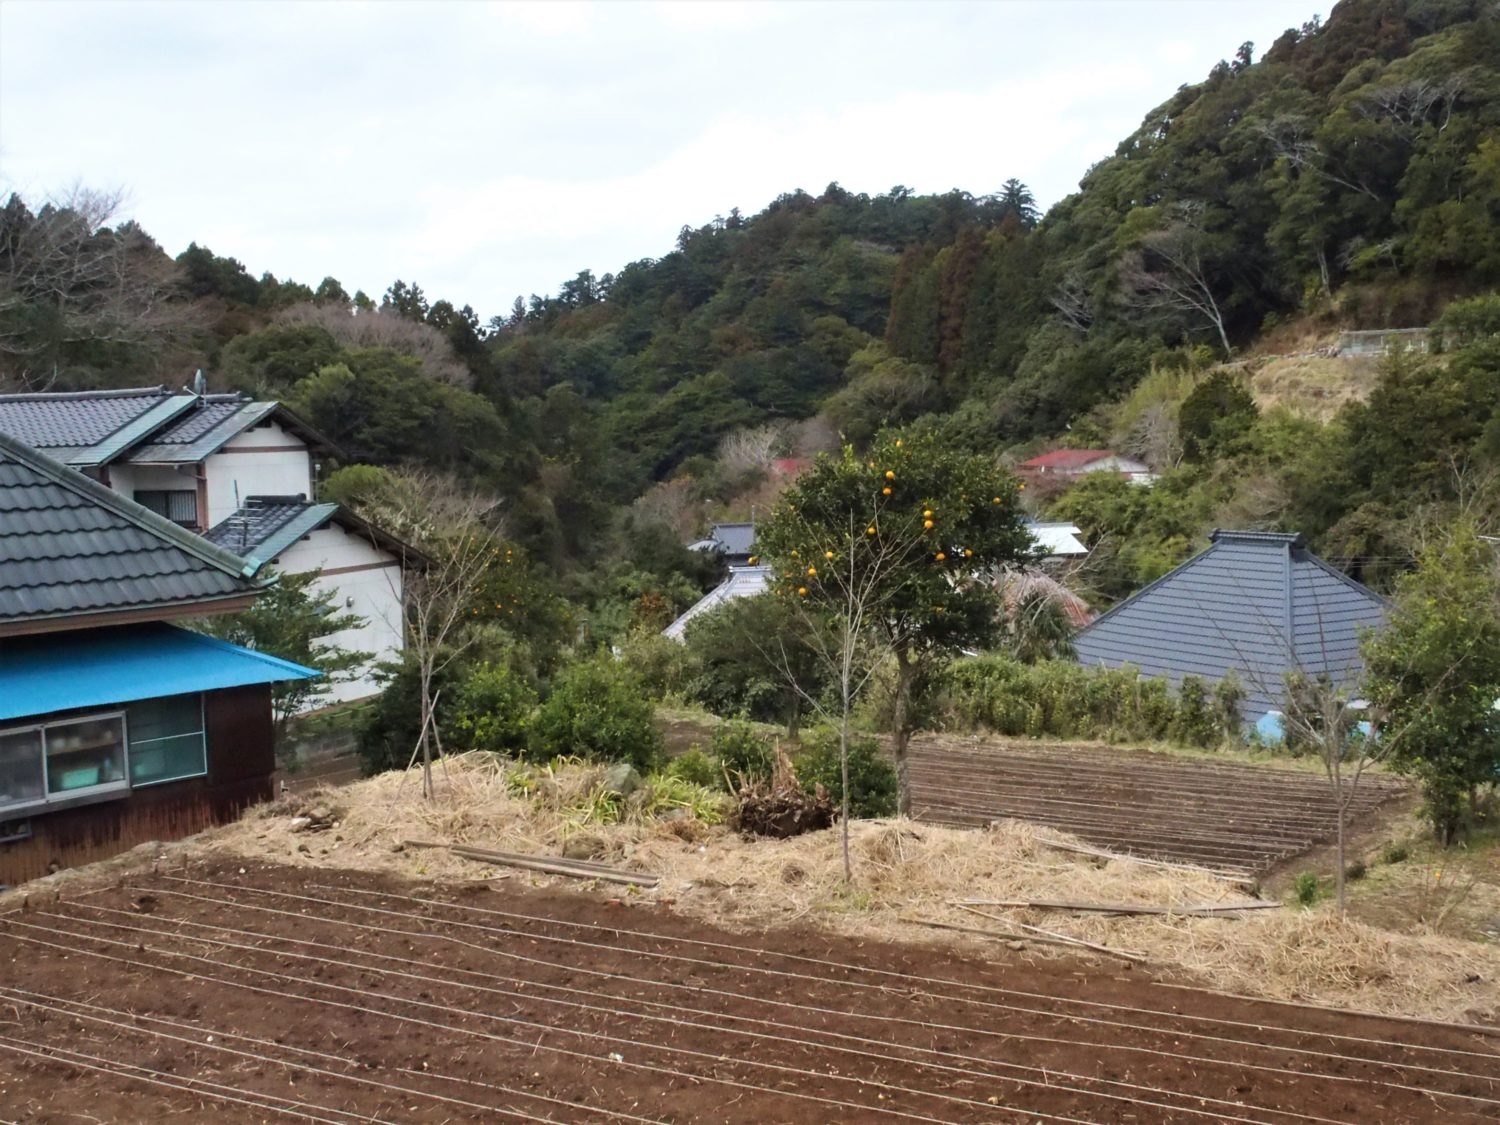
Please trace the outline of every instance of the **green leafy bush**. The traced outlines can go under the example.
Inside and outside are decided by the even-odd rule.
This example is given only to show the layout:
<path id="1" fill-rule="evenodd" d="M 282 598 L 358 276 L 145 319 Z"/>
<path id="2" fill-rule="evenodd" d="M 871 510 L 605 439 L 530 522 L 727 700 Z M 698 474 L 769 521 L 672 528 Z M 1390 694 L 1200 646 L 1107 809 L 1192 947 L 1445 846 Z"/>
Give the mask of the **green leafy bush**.
<path id="1" fill-rule="evenodd" d="M 531 753 L 547 759 L 559 754 L 572 754 L 594 760 L 629 763 L 644 774 L 656 765 L 662 753 L 662 741 L 653 721 L 653 708 L 642 692 L 638 681 L 613 659 L 599 658 L 572 665 L 559 675 L 550 696 L 538 710 L 530 726 L 528 741 Z"/>
<path id="2" fill-rule="evenodd" d="M 522 678 L 508 666 L 485 663 L 474 668 L 459 685 L 449 721 L 460 742 L 459 749 L 509 752 L 524 749 L 526 745 L 526 729 L 529 718 L 537 703 L 536 695 Z"/>
<path id="3" fill-rule="evenodd" d="M 850 792 L 850 810 L 852 818 L 868 818 L 894 815 L 898 807 L 898 782 L 894 765 L 882 752 L 873 738 L 851 734 L 848 748 Z M 794 762 L 799 781 L 810 791 L 818 784 L 832 795 L 835 805 L 842 807 L 843 791 L 838 730 L 828 727 L 819 727 L 808 733 Z"/>
<path id="4" fill-rule="evenodd" d="M 722 724 L 715 730 L 710 749 L 731 775 L 742 775 L 749 780 L 766 780 L 772 775 L 775 762 L 774 744 L 771 739 L 758 731 L 753 724 L 745 720 L 732 720 Z"/>
<path id="5" fill-rule="evenodd" d="M 1297 903 L 1305 908 L 1313 906 L 1319 899 L 1322 892 L 1318 876 L 1314 871 L 1302 871 L 1296 878 L 1294 885 L 1294 893 Z"/>
<path id="6" fill-rule="evenodd" d="M 648 697 L 656 702 L 673 695 L 683 696 L 701 667 L 697 656 L 682 644 L 654 631 L 636 630 L 627 637 L 621 647 L 621 660 L 632 670 Z"/>
<path id="7" fill-rule="evenodd" d="M 666 776 L 677 778 L 708 789 L 724 789 L 725 781 L 720 762 L 717 758 L 697 748 L 693 748 L 673 759 L 664 770 Z"/>
<path id="8" fill-rule="evenodd" d="M 1028 665 L 1005 655 L 987 655 L 957 662 L 945 671 L 934 719 L 942 725 L 957 729 L 986 729 L 1007 736 L 1157 740 L 1173 740 L 1196 746 L 1211 746 L 1238 733 L 1240 692 L 1233 686 L 1210 693 L 1202 682 L 1189 677 L 1175 697 L 1165 680 L 1140 677 L 1134 669 L 1086 667 L 1070 661 L 1046 660 Z"/>

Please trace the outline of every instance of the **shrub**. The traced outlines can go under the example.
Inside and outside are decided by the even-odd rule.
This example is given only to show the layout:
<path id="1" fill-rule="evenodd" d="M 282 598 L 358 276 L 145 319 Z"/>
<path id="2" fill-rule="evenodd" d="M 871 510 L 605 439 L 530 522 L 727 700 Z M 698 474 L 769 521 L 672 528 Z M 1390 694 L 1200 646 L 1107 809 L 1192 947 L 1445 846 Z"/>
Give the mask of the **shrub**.
<path id="1" fill-rule="evenodd" d="M 1345 877 L 1347 881 L 1357 881 L 1363 879 L 1367 873 L 1367 865 L 1364 860 L 1356 860 L 1345 867 Z"/>
<path id="2" fill-rule="evenodd" d="M 935 717 L 939 724 L 959 729 L 987 729 L 1006 736 L 1159 740 L 1170 739 L 1205 747 L 1239 734 L 1238 710 L 1243 693 L 1233 681 L 1216 686 L 1211 694 L 1204 683 L 1189 677 L 1175 696 L 1166 680 L 1140 677 L 1134 669 L 1087 667 L 1065 660 L 1046 660 L 1028 665 L 1004 655 L 988 655 L 955 662 L 945 673 Z"/>
<path id="3" fill-rule="evenodd" d="M 631 796 L 628 803 L 641 819 L 657 819 L 677 810 L 683 810 L 691 819 L 710 825 L 722 823 L 727 815 L 727 800 L 722 791 L 668 774 L 661 774 L 646 779 L 641 789 Z"/>
<path id="4" fill-rule="evenodd" d="M 698 748 L 693 748 L 678 756 L 669 763 L 664 772 L 666 776 L 677 778 L 708 789 L 724 789 L 725 782 L 721 764 L 718 759 Z"/>
<path id="5" fill-rule="evenodd" d="M 552 693 L 533 718 L 528 739 L 531 752 L 547 759 L 559 754 L 574 754 L 594 760 L 628 763 L 645 774 L 655 766 L 662 752 L 662 740 L 654 724 L 652 706 L 644 696 L 637 681 L 616 662 L 605 657 L 576 664 L 559 674 Z"/>
<path id="6" fill-rule="evenodd" d="M 621 659 L 637 678 L 649 698 L 658 702 L 670 695 L 684 695 L 699 670 L 699 660 L 684 645 L 653 631 L 636 630 L 628 636 L 621 647 Z"/>
<path id="7" fill-rule="evenodd" d="M 1296 878 L 1294 885 L 1294 894 L 1297 901 L 1303 907 L 1310 907 L 1316 903 L 1321 894 L 1321 889 L 1319 879 L 1316 873 L 1311 871 L 1302 871 Z"/>
<path id="8" fill-rule="evenodd" d="M 873 738 L 851 734 L 848 747 L 851 818 L 892 816 L 898 809 L 898 782 L 894 765 L 884 756 Z M 809 732 L 795 761 L 798 778 L 809 791 L 819 784 L 832 795 L 835 806 L 842 807 L 843 791 L 838 730 L 828 727 L 821 727 Z"/>
<path id="9" fill-rule="evenodd" d="M 419 671 L 415 660 L 409 657 L 400 664 L 387 668 L 384 688 L 364 713 L 358 727 L 357 748 L 364 772 L 369 775 L 393 769 L 405 769 L 412 758 L 419 737 L 421 708 Z M 436 717 L 439 734 L 445 747 L 452 746 L 455 732 L 448 721 L 447 695 L 454 680 L 455 670 L 451 668 L 434 680 L 434 690 L 441 693 Z"/>
<path id="10" fill-rule="evenodd" d="M 1178 689 L 1176 711 L 1169 729 L 1170 736 L 1179 743 L 1205 748 L 1214 744 L 1217 736 L 1217 725 L 1210 707 L 1208 693 L 1201 679 L 1195 676 L 1185 676 Z"/>
<path id="11" fill-rule="evenodd" d="M 508 752 L 525 749 L 527 722 L 537 703 L 536 695 L 518 674 L 506 666 L 484 663 L 474 668 L 459 685 L 448 720 L 462 749 Z"/>
<path id="12" fill-rule="evenodd" d="M 732 720 L 722 724 L 715 730 L 711 744 L 712 752 L 729 772 L 731 776 L 740 775 L 751 781 L 764 780 L 771 776 L 775 762 L 774 746 L 771 739 L 757 731 L 753 724 L 745 720 Z"/>
<path id="13" fill-rule="evenodd" d="M 1409 852 L 1405 846 L 1394 843 L 1388 843 L 1382 851 L 1380 858 L 1382 863 L 1392 865 L 1404 862 L 1409 858 Z"/>

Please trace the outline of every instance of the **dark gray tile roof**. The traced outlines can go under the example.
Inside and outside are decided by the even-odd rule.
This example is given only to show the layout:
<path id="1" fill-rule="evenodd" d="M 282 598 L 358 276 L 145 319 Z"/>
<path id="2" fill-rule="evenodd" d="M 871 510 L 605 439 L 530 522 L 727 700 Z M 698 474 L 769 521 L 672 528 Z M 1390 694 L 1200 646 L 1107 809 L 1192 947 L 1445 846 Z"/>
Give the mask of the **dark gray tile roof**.
<path id="1" fill-rule="evenodd" d="M 44 450 L 59 460 L 75 461 L 78 455 L 104 443 L 174 397 L 163 387 L 112 391 L 29 394 L 0 396 L 0 431 L 34 448 Z"/>
<path id="2" fill-rule="evenodd" d="M 176 463 L 195 464 L 216 451 L 239 433 L 278 410 L 275 402 L 252 402 L 238 396 L 203 396 L 195 406 L 170 425 L 153 434 L 149 443 L 138 446 L 124 459 L 130 463 Z"/>
<path id="3" fill-rule="evenodd" d="M 339 512 L 338 505 L 329 503 L 317 504 L 309 503 L 299 497 L 252 497 L 235 513 L 205 533 L 204 537 L 214 544 L 243 557 L 253 565 L 264 563 L 273 559 L 303 536 L 323 526 Z"/>
<path id="4" fill-rule="evenodd" d="M 1167 677 L 1175 686 L 1188 674 L 1215 682 L 1233 669 L 1247 695 L 1245 718 L 1251 722 L 1267 711 L 1281 708 L 1285 674 L 1299 670 L 1310 675 L 1327 674 L 1334 683 L 1353 686 L 1363 672 L 1358 643 L 1363 630 L 1382 625 L 1387 614 L 1384 600 L 1305 550 L 1300 536 L 1267 533 L 1218 531 L 1207 549 L 1096 620 L 1075 638 L 1076 657 L 1085 664 L 1134 665 L 1147 675 Z"/>
<path id="5" fill-rule="evenodd" d="M 187 392 L 173 394 L 162 387 L 46 394 L 0 395 L 0 431 L 71 465 L 104 465 L 120 458 L 135 464 L 197 464 L 243 431 L 271 415 L 309 444 L 338 453 L 332 442 L 274 401 L 253 401 L 240 394 L 197 395 Z"/>
<path id="6" fill-rule="evenodd" d="M 258 585 L 245 575 L 245 561 L 133 503 L 80 473 L 0 433 L 0 632 L 19 633 L 45 627 L 59 619 L 138 610 L 166 609 L 230 599 L 254 592 Z"/>

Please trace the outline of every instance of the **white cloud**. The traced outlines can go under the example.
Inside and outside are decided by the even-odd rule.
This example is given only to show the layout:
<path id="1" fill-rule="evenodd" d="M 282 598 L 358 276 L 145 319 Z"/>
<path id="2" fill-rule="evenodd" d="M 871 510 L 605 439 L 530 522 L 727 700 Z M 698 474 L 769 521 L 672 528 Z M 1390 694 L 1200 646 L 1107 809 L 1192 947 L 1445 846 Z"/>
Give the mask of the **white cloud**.
<path id="1" fill-rule="evenodd" d="M 327 273 L 376 294 L 398 276 L 491 316 L 519 293 L 548 292 L 583 267 L 602 272 L 670 250 L 678 230 L 737 208 L 751 214 L 782 192 L 830 183 L 874 194 L 900 183 L 925 191 L 991 192 L 1010 175 L 1028 182 L 1042 203 L 1054 202 L 1180 83 L 1197 79 L 1248 36 L 1268 40 L 1313 14 L 1299 2 L 1189 4 L 1076 0 L 1071 4 L 697 3 L 373 4 L 57 4 L 4 0 L 0 41 L 0 174 L 30 197 L 74 181 L 128 187 L 140 222 L 174 254 L 192 239 L 262 270 L 314 284 Z"/>

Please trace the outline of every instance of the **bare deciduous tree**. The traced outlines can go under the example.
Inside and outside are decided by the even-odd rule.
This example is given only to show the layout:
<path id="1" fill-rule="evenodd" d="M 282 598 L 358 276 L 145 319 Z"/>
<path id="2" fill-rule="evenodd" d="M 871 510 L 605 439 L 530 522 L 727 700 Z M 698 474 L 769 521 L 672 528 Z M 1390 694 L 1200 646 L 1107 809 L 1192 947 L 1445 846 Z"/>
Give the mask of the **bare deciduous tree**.
<path id="1" fill-rule="evenodd" d="M 731 474 L 742 474 L 753 471 L 769 472 L 773 466 L 777 453 L 783 442 L 782 428 L 775 424 L 766 424 L 756 427 L 739 429 L 725 436 L 720 442 L 718 452 L 720 462 Z"/>
<path id="2" fill-rule="evenodd" d="M 133 222 L 111 227 L 122 201 L 121 193 L 78 188 L 49 200 L 34 215 L 19 196 L 12 195 L 0 212 L 0 379 L 31 390 L 49 386 L 61 353 L 73 346 L 89 343 L 135 346 L 168 343 L 194 327 L 187 304 L 175 300 L 178 268 Z"/>
<path id="3" fill-rule="evenodd" d="M 1222 310 L 1214 293 L 1204 252 L 1206 237 L 1190 208 L 1181 208 L 1166 227 L 1144 236 L 1138 248 L 1127 253 L 1122 261 L 1120 275 L 1122 293 L 1128 306 L 1145 311 L 1182 314 L 1202 320 L 1214 329 L 1226 356 L 1231 351 Z"/>
<path id="4" fill-rule="evenodd" d="M 1049 300 L 1066 324 L 1080 334 L 1088 331 L 1095 318 L 1094 302 L 1086 278 L 1081 268 L 1074 268 L 1065 275 Z"/>
<path id="5" fill-rule="evenodd" d="M 432 768 L 434 753 L 442 754 L 434 714 L 436 681 L 473 645 L 473 632 L 464 628 L 489 569 L 498 561 L 497 541 L 502 531 L 495 514 L 498 502 L 470 492 L 457 481 L 428 472 L 393 473 L 391 486 L 368 500 L 367 514 L 392 534 L 415 549 L 411 558 L 403 558 L 402 608 L 407 649 L 417 666 L 420 700 L 420 734 L 412 759 L 421 758 L 424 797 L 433 797 Z"/>
<path id="6" fill-rule="evenodd" d="M 385 347 L 420 360 L 425 373 L 435 381 L 466 388 L 472 384 L 471 374 L 454 353 L 447 337 L 433 326 L 386 308 L 350 311 L 347 307 L 333 304 L 301 304 L 284 310 L 276 316 L 277 323 L 316 326 L 328 331 L 339 344 L 352 348 Z"/>
<path id="7" fill-rule="evenodd" d="M 1141 458 L 1157 473 L 1177 468 L 1185 453 L 1174 403 L 1159 401 L 1147 406 L 1123 437 L 1120 444 L 1125 451 Z"/>

